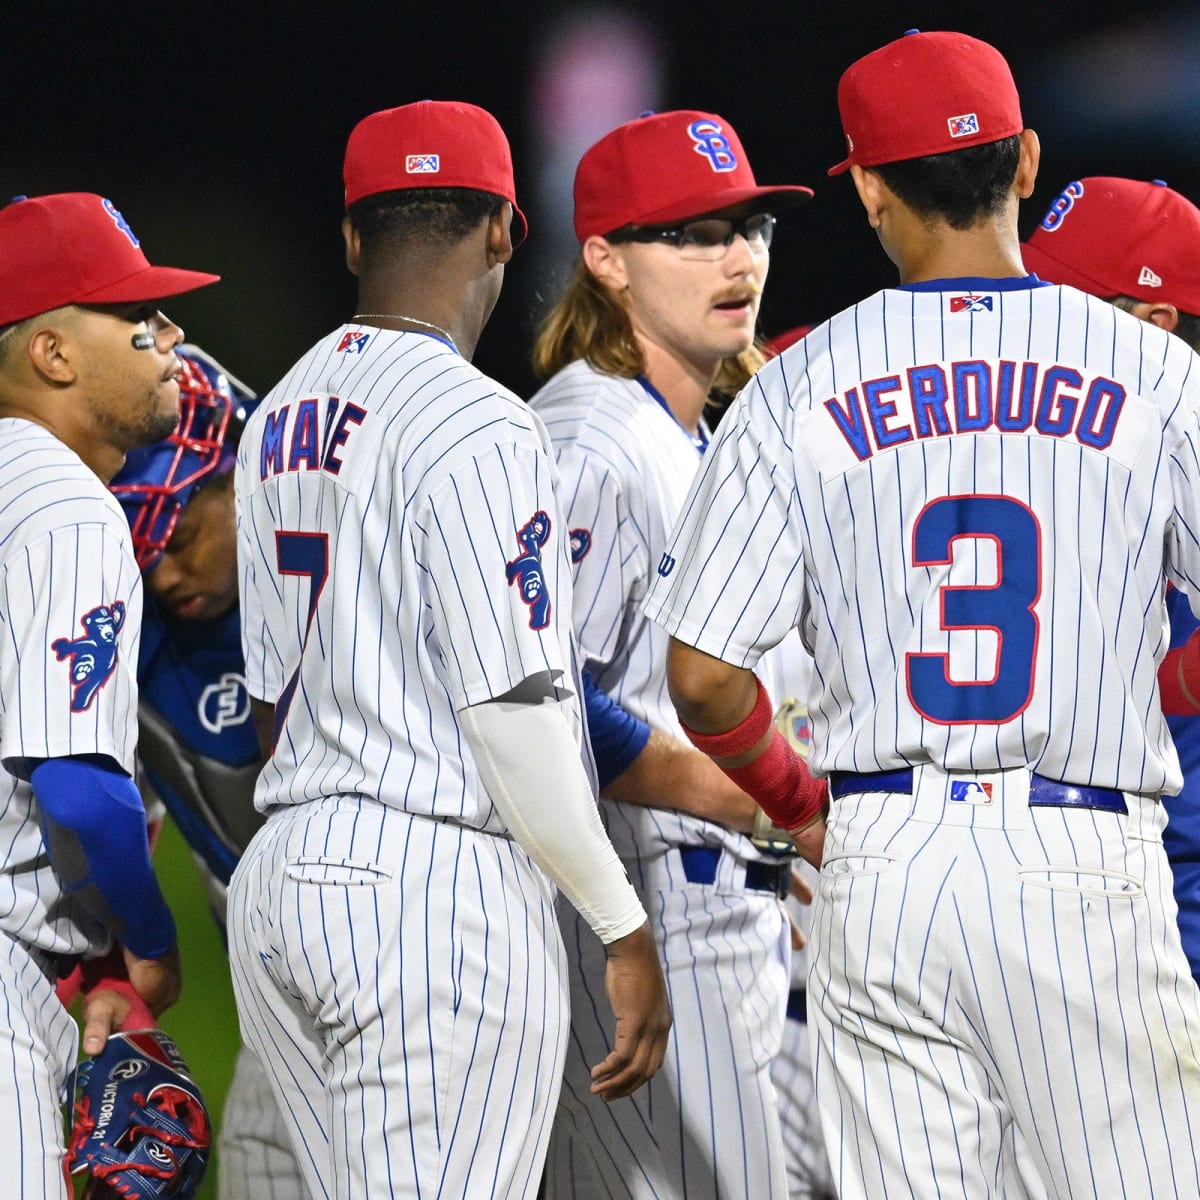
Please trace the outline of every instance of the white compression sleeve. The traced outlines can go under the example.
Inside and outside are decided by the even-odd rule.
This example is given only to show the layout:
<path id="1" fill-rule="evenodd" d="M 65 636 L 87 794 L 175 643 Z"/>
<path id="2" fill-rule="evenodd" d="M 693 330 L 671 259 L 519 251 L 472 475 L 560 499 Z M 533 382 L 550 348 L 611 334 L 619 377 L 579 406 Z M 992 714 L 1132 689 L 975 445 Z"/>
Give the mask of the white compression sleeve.
<path id="1" fill-rule="evenodd" d="M 528 685 L 502 698 L 463 708 L 458 715 L 488 793 L 516 841 L 557 886 L 606 945 L 632 932 L 648 918 L 604 829 L 577 747 L 566 719 L 544 692 L 532 699 Z"/>

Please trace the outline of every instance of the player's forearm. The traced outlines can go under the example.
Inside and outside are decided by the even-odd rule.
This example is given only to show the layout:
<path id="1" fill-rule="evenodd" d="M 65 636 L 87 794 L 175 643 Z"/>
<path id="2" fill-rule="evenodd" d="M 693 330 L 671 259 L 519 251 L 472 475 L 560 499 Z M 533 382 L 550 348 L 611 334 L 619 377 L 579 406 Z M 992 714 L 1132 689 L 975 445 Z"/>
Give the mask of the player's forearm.
<path id="1" fill-rule="evenodd" d="M 800 851 L 814 864 L 820 864 L 820 850 L 811 831 L 822 828 L 828 805 L 826 784 L 813 778 L 804 762 L 776 727 L 768 695 L 752 672 L 726 664 L 672 638 L 668 659 L 668 681 L 685 733 L 699 749 L 707 753 L 735 784 L 747 792 L 776 824 L 789 832 Z"/>
<path id="2" fill-rule="evenodd" d="M 120 941 L 142 959 L 161 958 L 175 945 L 175 924 L 151 866 L 144 807 L 134 782 L 117 768 L 71 758 L 55 758 L 39 763 L 30 776 L 43 818 L 43 831 L 50 857 L 67 890 L 76 894 Z"/>
<path id="3" fill-rule="evenodd" d="M 513 836 L 606 944 L 629 934 L 646 920 L 646 915 L 605 832 L 569 726 L 555 704 L 541 701 L 547 697 L 519 690 L 506 697 L 461 709 L 462 726 L 488 794 Z"/>
<path id="4" fill-rule="evenodd" d="M 752 832 L 757 805 L 720 770 L 709 757 L 676 738 L 653 729 L 641 752 L 623 772 L 601 789 L 605 798 L 636 805 L 666 808 L 686 813 L 744 833 Z"/>
<path id="5" fill-rule="evenodd" d="M 669 645 L 668 658 L 668 687 L 671 698 L 681 721 L 686 727 L 705 733 L 723 732 L 743 721 L 754 708 L 757 690 L 756 679 L 752 671 L 729 664 L 672 638 Z"/>

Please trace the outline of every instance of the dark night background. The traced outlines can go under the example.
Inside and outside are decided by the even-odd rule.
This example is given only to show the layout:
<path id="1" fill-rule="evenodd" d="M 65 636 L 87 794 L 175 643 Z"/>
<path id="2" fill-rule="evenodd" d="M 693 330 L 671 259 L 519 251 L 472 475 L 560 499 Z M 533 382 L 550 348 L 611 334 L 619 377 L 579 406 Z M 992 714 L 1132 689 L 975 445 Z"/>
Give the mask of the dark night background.
<path id="1" fill-rule="evenodd" d="M 656 95 L 632 88 L 597 134 L 646 108 L 696 107 L 725 116 L 738 130 L 761 183 L 807 183 L 818 192 L 812 204 L 781 219 L 761 319 L 766 334 L 823 317 L 894 279 L 891 267 L 875 243 L 847 178 L 828 179 L 824 170 L 844 155 L 835 99 L 837 78 L 852 60 L 911 28 L 958 28 L 995 44 L 1009 59 L 1022 95 L 1025 121 L 1042 135 L 1043 159 L 1037 191 L 1022 213 L 1025 235 L 1066 183 L 1088 173 L 1159 177 L 1200 200 L 1200 4 L 1125 5 L 1116 13 L 1094 3 L 963 5 L 940 3 L 668 3 L 571 5 L 535 0 L 509 7 L 458 0 L 425 5 L 246 4 L 233 11 L 206 5 L 6 4 L 0 18 L 5 106 L 0 196 L 86 189 L 110 196 L 138 234 L 152 261 L 220 272 L 222 284 L 163 306 L 204 347 L 258 390 L 265 390 L 310 343 L 354 311 L 354 282 L 343 266 L 340 240 L 342 151 L 350 128 L 369 111 L 428 97 L 468 99 L 495 112 L 513 142 L 519 200 L 531 219 L 531 240 L 508 268 L 505 290 L 475 358 L 480 367 L 526 395 L 532 382 L 526 363 L 537 299 L 555 291 L 554 266 L 545 261 L 552 228 L 570 215 L 570 173 L 555 176 L 549 201 L 535 196 L 547 127 L 553 132 L 564 102 L 535 80 L 549 39 L 570 17 L 591 8 L 626 14 L 657 49 L 661 73 Z M 579 59 L 602 60 L 609 39 L 584 33 Z"/>

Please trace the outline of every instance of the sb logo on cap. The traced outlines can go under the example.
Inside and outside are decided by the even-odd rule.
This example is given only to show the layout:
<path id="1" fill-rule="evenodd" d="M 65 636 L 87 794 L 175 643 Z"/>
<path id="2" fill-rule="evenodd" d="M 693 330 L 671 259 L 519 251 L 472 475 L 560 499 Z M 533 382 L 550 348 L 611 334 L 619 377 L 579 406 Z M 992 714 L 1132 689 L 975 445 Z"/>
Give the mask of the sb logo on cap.
<path id="1" fill-rule="evenodd" d="M 693 140 L 695 151 L 709 159 L 713 171 L 722 173 L 736 170 L 738 161 L 730 142 L 719 124 L 711 120 L 703 119 L 692 122 L 687 129 Z"/>

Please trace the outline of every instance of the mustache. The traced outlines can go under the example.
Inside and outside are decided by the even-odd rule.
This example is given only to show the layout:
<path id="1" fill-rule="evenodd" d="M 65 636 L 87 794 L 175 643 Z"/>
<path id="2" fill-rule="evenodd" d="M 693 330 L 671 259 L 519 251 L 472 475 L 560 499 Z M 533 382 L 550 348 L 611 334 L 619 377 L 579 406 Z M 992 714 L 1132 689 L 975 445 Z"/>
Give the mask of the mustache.
<path id="1" fill-rule="evenodd" d="M 735 287 L 727 288 L 715 296 L 713 303 L 718 304 L 730 302 L 739 302 L 760 297 L 763 291 L 763 285 L 748 281 Z"/>

